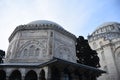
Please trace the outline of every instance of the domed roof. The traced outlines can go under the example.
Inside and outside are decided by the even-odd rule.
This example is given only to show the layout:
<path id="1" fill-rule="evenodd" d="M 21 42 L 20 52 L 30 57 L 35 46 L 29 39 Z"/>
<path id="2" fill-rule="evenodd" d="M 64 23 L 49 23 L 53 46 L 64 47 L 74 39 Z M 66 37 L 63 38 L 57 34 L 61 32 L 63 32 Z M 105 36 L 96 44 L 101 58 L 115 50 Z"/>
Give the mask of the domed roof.
<path id="1" fill-rule="evenodd" d="M 101 38 L 112 40 L 111 39 L 119 38 L 120 36 L 120 23 L 114 22 L 108 22 L 106 23 L 105 23 L 101 25 L 90 35 L 88 35 L 89 42 L 90 41 L 91 41 Z"/>
<path id="2" fill-rule="evenodd" d="M 98 27 L 92 34 L 93 35 L 97 35 L 102 33 L 113 32 L 120 32 L 120 23 L 114 22 L 107 22 L 103 24 Z"/>
<path id="3" fill-rule="evenodd" d="M 116 22 L 106 22 L 104 23 L 98 27 L 102 27 L 115 24 L 120 24 Z"/>
<path id="4" fill-rule="evenodd" d="M 56 23 L 51 21 L 45 20 L 37 20 L 33 21 L 27 24 L 28 25 L 44 25 L 42 24 L 47 25 L 55 25 L 61 28 L 63 28 L 63 27 Z"/>

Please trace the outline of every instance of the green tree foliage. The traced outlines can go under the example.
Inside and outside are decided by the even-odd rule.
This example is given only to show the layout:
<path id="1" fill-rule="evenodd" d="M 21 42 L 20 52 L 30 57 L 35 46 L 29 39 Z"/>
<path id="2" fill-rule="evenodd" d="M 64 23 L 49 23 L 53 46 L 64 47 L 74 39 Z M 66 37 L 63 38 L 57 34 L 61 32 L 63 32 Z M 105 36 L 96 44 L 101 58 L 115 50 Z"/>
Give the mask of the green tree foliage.
<path id="1" fill-rule="evenodd" d="M 5 51 L 1 50 L 0 51 L 0 63 L 3 63 L 3 59 L 5 55 Z"/>
<path id="2" fill-rule="evenodd" d="M 99 61 L 99 57 L 97 56 L 97 52 L 96 51 L 91 49 L 88 43 L 88 40 L 84 39 L 84 37 L 82 36 L 80 36 L 78 37 L 76 43 L 77 41 L 76 46 L 76 50 L 77 62 L 83 64 L 94 67 L 98 68 L 99 67 L 100 67 Z"/>

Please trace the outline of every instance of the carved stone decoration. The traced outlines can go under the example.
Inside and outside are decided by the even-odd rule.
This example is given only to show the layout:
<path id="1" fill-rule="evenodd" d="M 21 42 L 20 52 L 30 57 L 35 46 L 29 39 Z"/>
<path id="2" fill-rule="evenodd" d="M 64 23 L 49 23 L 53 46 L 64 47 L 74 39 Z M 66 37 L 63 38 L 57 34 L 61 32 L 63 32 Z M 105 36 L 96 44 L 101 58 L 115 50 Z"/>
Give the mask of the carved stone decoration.
<path id="1" fill-rule="evenodd" d="M 25 43 L 18 49 L 18 53 L 16 55 L 17 58 L 28 58 L 29 56 L 29 58 L 42 57 L 40 56 L 44 57 L 43 56 L 45 57 L 47 54 L 47 40 L 43 39 L 39 40 L 30 40 Z"/>
<path id="2" fill-rule="evenodd" d="M 71 51 L 70 50 L 67 46 L 63 45 L 59 45 L 61 46 L 57 46 L 59 47 L 56 49 L 58 53 L 59 57 L 59 58 L 69 60 L 70 58 Z"/>
<path id="3" fill-rule="evenodd" d="M 32 37 L 33 38 L 46 37 L 48 37 L 48 32 L 44 30 L 34 30 L 36 31 L 32 30 L 28 30 L 30 31 L 22 31 L 21 34 L 22 39 L 24 39 L 28 38 L 28 39 Z"/>
<path id="4" fill-rule="evenodd" d="M 59 59 L 64 59 L 72 62 L 76 62 L 76 58 L 75 55 L 76 57 L 75 51 L 76 53 L 75 48 L 75 43 L 74 39 L 64 35 L 57 32 L 54 32 L 54 45 L 53 49 L 54 47 L 55 57 L 61 58 Z"/>
<path id="5" fill-rule="evenodd" d="M 14 52 L 15 45 L 15 41 L 12 41 L 9 46 L 8 49 L 6 58 L 12 58 L 12 56 L 15 56 L 13 55 L 15 51 Z"/>
<path id="6" fill-rule="evenodd" d="M 27 56 L 28 52 L 28 49 L 24 49 L 23 54 L 23 56 Z"/>
<path id="7" fill-rule="evenodd" d="M 62 42 L 56 40 L 55 43 L 55 57 L 57 57 L 61 59 L 67 60 L 73 62 L 77 61 L 76 60 L 75 56 L 74 55 L 74 49 L 72 45 L 64 44 L 66 43 Z"/>

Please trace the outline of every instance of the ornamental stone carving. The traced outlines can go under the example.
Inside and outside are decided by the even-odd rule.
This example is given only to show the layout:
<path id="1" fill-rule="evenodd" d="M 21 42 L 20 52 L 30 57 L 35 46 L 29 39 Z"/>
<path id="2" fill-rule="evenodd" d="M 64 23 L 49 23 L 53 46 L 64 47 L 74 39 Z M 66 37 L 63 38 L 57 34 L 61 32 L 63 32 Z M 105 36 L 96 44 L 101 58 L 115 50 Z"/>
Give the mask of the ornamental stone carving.
<path id="1" fill-rule="evenodd" d="M 67 60 L 72 62 L 76 62 L 76 57 L 74 56 L 77 56 L 73 53 L 75 53 L 75 42 L 71 39 L 70 39 L 67 37 L 63 35 L 56 32 L 55 37 L 55 47 L 54 45 L 55 49 L 55 56 L 61 59 Z"/>
<path id="2" fill-rule="evenodd" d="M 41 40 L 38 40 L 40 41 L 34 40 L 28 41 L 21 46 L 18 51 L 16 57 L 24 58 L 31 57 L 38 57 L 38 56 L 43 54 L 43 55 L 47 54 L 47 40 L 43 40 L 45 39 Z"/>
<path id="3" fill-rule="evenodd" d="M 67 31 L 59 25 L 53 22 L 49 21 L 34 21 L 25 25 L 21 25 L 16 28 L 13 32 L 9 38 L 9 42 L 10 42 L 8 50 L 6 60 L 8 62 L 40 62 L 44 62 L 54 58 L 55 57 L 59 58 L 73 62 L 76 62 L 76 55 L 75 43 L 76 37 L 74 35 Z"/>

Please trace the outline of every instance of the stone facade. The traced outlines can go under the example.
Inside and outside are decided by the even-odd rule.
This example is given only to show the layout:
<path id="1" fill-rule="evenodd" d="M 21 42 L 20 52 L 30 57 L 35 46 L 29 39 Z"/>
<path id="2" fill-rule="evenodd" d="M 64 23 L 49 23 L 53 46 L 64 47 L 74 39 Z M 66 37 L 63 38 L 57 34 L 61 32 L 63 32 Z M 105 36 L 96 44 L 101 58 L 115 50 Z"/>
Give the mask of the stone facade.
<path id="1" fill-rule="evenodd" d="M 106 73 L 104 71 L 91 67 L 85 65 L 79 64 L 76 61 L 76 49 L 75 47 L 76 43 L 76 39 L 75 35 L 72 34 L 64 29 L 59 25 L 55 23 L 50 21 L 38 20 L 39 21 L 34 21 L 25 25 L 21 25 L 17 27 L 16 28 L 13 32 L 9 38 L 9 45 L 5 61 L 3 64 L 0 64 L 0 80 L 96 80 L 96 76 L 100 76 L 102 73 Z"/>
<path id="2" fill-rule="evenodd" d="M 9 39 L 9 43 L 10 41 L 8 52 L 7 50 L 6 62 L 42 62 L 47 61 L 51 59 L 53 59 L 53 57 L 56 57 L 62 59 L 68 60 L 72 62 L 76 62 L 76 58 L 74 52 L 75 54 L 75 36 L 72 34 L 68 32 L 62 28 L 58 25 L 52 24 L 50 24 L 47 22 L 43 24 L 39 23 L 35 24 L 37 22 L 32 22 L 26 25 L 21 25 L 15 29 L 15 30 L 12 34 Z M 70 36 L 67 36 L 68 35 Z M 62 54 L 63 53 L 65 54 Z"/>
<path id="3" fill-rule="evenodd" d="M 90 35 L 88 37 L 89 43 L 92 49 L 96 50 L 98 53 L 99 58 L 100 56 L 100 60 L 101 68 L 99 69 L 102 69 L 108 72 L 106 73 L 108 74 L 105 74 L 97 79 L 100 80 L 120 80 L 120 63 L 119 65 L 120 59 L 120 55 L 119 57 L 120 53 L 120 23 L 112 22 L 110 23 L 106 23 L 102 25 L 98 28 Z"/>

